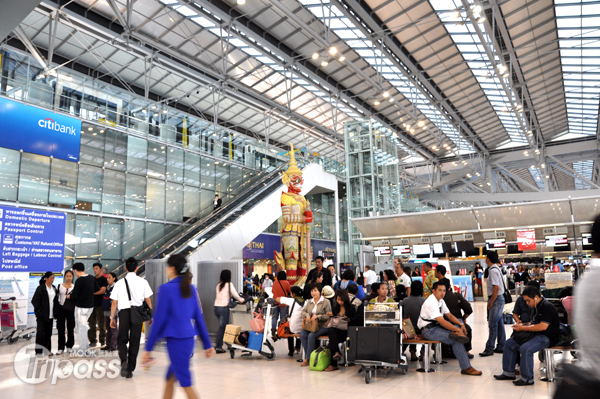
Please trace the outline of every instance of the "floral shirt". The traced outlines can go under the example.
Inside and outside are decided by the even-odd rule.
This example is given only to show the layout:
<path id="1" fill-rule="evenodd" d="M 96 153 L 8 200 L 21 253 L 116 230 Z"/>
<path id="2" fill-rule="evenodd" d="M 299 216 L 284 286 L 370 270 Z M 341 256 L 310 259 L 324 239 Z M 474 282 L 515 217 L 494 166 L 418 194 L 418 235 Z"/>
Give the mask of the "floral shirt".
<path id="1" fill-rule="evenodd" d="M 424 282 L 423 291 L 423 296 L 424 298 L 428 298 L 432 293 L 432 287 L 434 283 L 438 281 L 438 280 L 435 276 L 435 272 L 434 270 L 430 270 L 427 274 Z"/>

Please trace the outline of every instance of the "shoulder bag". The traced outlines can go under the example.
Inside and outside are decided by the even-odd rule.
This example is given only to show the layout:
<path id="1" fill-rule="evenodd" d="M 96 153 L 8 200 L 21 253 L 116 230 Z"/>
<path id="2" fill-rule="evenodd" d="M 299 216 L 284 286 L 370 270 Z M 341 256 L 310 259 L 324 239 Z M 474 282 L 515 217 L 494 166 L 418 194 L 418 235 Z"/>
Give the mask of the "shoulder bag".
<path id="1" fill-rule="evenodd" d="M 71 298 L 72 299 L 68 299 L 66 298 L 64 303 L 62 306 L 63 310 L 69 312 L 74 311 L 75 305 L 75 300 Z M 70 291 L 69 291 L 65 288 L 67 291 L 65 295 L 66 296 L 72 293 L 73 289 L 72 287 Z"/>
<path id="2" fill-rule="evenodd" d="M 348 330 L 348 321 L 347 317 L 346 319 L 342 316 L 332 316 L 327 322 L 325 326 L 325 328 L 336 328 L 340 330 L 344 330 L 344 331 Z"/>
<path id="3" fill-rule="evenodd" d="M 229 291 L 230 295 L 230 299 L 228 305 L 229 308 L 234 308 L 238 305 L 238 301 L 233 297 L 231 290 L 231 283 L 228 283 Z"/>
<path id="4" fill-rule="evenodd" d="M 131 298 L 130 289 L 126 278 L 124 278 L 125 283 L 130 303 L 131 311 L 131 320 L 132 324 L 142 324 L 152 319 L 152 310 L 144 299 L 141 306 L 133 306 L 131 303 Z"/>
<path id="5" fill-rule="evenodd" d="M 282 321 L 279 324 L 277 328 L 277 337 L 281 338 L 284 336 L 291 334 L 290 325 L 290 318 L 293 313 L 294 308 L 296 303 L 295 299 L 294 302 L 289 312 L 287 317 Z"/>
<path id="6" fill-rule="evenodd" d="M 414 327 L 410 318 L 406 318 L 402 320 L 402 331 L 405 339 L 414 339 L 415 337 L 415 331 Z"/>
<path id="7" fill-rule="evenodd" d="M 302 329 L 313 333 L 319 331 L 319 324 L 317 319 L 308 319 L 304 318 L 302 321 Z"/>
<path id="8" fill-rule="evenodd" d="M 509 291 L 508 291 L 504 282 L 504 278 L 503 277 L 502 272 L 499 267 L 496 266 L 501 274 L 500 274 L 502 281 L 504 289 L 504 291 L 503 296 L 505 300 L 505 304 L 509 304 L 512 303 L 512 297 Z"/>
<path id="9" fill-rule="evenodd" d="M 265 327 L 265 320 L 263 316 L 262 311 L 252 313 L 256 316 L 250 321 L 250 326 L 252 331 L 261 333 L 264 331 Z"/>

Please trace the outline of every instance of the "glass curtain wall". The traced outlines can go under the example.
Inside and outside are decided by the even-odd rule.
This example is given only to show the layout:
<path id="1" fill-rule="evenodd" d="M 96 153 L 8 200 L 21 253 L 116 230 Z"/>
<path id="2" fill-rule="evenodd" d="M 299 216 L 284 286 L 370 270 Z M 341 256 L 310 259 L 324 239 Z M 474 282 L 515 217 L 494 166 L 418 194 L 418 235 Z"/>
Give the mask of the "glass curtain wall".
<path id="1" fill-rule="evenodd" d="M 400 213 L 400 205 L 401 201 L 398 164 L 399 163 L 398 150 L 394 137 L 394 132 L 369 119 L 370 120 L 360 120 L 344 123 L 344 134 L 346 154 L 346 195 L 348 199 L 347 209 L 348 219 L 348 231 L 353 262 L 357 262 L 357 255 L 360 249 L 360 232 L 349 219 L 354 218 L 393 214 Z"/>

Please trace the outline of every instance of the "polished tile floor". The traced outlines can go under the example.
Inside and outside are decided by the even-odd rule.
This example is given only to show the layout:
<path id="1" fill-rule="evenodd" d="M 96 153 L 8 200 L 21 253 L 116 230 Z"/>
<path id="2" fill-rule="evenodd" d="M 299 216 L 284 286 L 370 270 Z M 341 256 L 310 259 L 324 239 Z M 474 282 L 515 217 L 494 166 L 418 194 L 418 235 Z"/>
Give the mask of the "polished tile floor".
<path id="1" fill-rule="evenodd" d="M 411 362 L 408 374 L 404 375 L 397 371 L 389 376 L 377 376 L 368 386 L 361 375 L 357 374 L 358 367 L 353 367 L 330 373 L 312 372 L 305 368 L 300 368 L 295 359 L 287 357 L 287 343 L 283 341 L 276 342 L 276 358 L 273 362 L 257 356 L 231 359 L 228 353 L 205 359 L 200 351 L 194 357 L 192 364 L 196 391 L 204 399 L 246 399 L 250 397 L 264 399 L 304 399 L 315 397 L 322 399 L 342 397 L 346 399 L 367 399 L 398 397 L 414 399 L 427 398 L 465 398 L 544 399 L 552 397 L 553 384 L 537 381 L 539 364 L 536 359 L 536 382 L 534 386 L 516 387 L 510 382 L 495 381 L 492 375 L 501 373 L 501 355 L 480 359 L 477 353 L 483 350 L 487 335 L 484 302 L 475 302 L 475 315 L 469 321 L 474 331 L 474 358 L 471 365 L 484 372 L 482 377 L 462 376 L 456 360 L 449 360 L 448 364 L 432 367 L 438 371 L 426 375 L 415 371 L 419 364 Z M 156 352 L 157 363 L 148 370 L 138 369 L 131 380 L 122 378 L 79 379 L 72 375 L 53 384 L 48 381 L 35 385 L 23 383 L 15 373 L 13 362 L 16 352 L 26 344 L 31 342 L 20 340 L 14 344 L 0 343 L 0 397 L 9 397 L 44 399 L 68 398 L 73 399 L 94 398 L 101 399 L 162 398 L 167 359 L 164 351 Z M 174 398 L 185 398 L 183 391 L 178 387 Z M 508 334 L 511 326 L 506 326 Z M 56 335 L 53 342 L 56 346 Z"/>

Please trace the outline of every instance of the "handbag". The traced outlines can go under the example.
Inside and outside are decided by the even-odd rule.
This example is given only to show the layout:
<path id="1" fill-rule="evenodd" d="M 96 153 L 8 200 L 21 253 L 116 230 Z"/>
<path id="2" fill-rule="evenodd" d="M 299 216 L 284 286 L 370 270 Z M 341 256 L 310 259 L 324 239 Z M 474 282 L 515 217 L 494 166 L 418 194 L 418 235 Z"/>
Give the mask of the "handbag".
<path id="1" fill-rule="evenodd" d="M 325 328 L 336 328 L 340 330 L 344 330 L 344 331 L 348 330 L 348 320 L 346 319 L 342 316 L 335 316 L 330 318 L 327 322 L 325 326 Z"/>
<path id="2" fill-rule="evenodd" d="M 302 329 L 313 333 L 319 331 L 319 324 L 317 319 L 308 319 L 304 318 L 303 320 L 302 318 Z"/>
<path id="3" fill-rule="evenodd" d="M 253 332 L 263 332 L 265 328 L 265 320 L 263 316 L 261 311 L 257 312 L 254 312 L 253 315 L 255 316 L 250 322 L 250 326 Z"/>
<path id="4" fill-rule="evenodd" d="M 554 399 L 569 399 L 573 398 L 582 399 L 594 399 L 598 397 L 598 392 L 600 392 L 600 378 L 592 372 L 584 368 L 574 365 L 566 363 L 562 365 L 562 371 L 557 377 L 558 381 L 555 393 L 554 394 Z"/>
<path id="5" fill-rule="evenodd" d="M 513 331 L 511 337 L 514 341 L 520 345 L 522 345 L 534 338 L 536 333 L 528 331 Z"/>
<path id="6" fill-rule="evenodd" d="M 69 312 L 74 311 L 75 305 L 75 300 L 71 298 L 72 299 L 65 299 L 65 301 L 62 307 L 64 311 L 68 311 Z M 71 290 L 72 291 L 67 291 L 65 295 L 67 296 L 68 295 L 72 293 L 73 289 L 72 287 Z"/>
<path id="7" fill-rule="evenodd" d="M 504 284 L 504 279 L 502 276 L 502 272 L 501 275 L 502 280 L 503 284 L 504 290 L 503 296 L 505 300 L 505 304 L 509 304 L 512 303 L 512 296 L 508 290 L 507 290 L 505 282 Z M 501 273 L 499 266 L 498 269 Z"/>
<path id="8" fill-rule="evenodd" d="M 404 335 L 405 339 L 414 339 L 415 337 L 415 331 L 414 327 L 410 318 L 406 318 L 402 320 L 402 331 Z"/>
<path id="9" fill-rule="evenodd" d="M 230 298 L 228 305 L 229 308 L 235 308 L 238 304 L 237 300 L 234 299 L 231 292 L 231 283 L 228 283 L 229 288 Z"/>
<path id="10" fill-rule="evenodd" d="M 290 326 L 290 322 L 289 320 L 293 312 L 296 303 L 295 299 L 294 302 L 291 308 L 290 309 L 289 316 L 287 316 L 284 320 L 280 322 L 277 328 L 277 338 L 281 338 L 287 335 L 291 334 Z"/>
<path id="11" fill-rule="evenodd" d="M 152 319 L 152 310 L 144 299 L 141 306 L 135 306 L 131 305 L 131 316 L 131 320 L 132 324 L 142 324 Z M 131 304 L 131 298 L 129 286 L 126 278 L 124 278 L 129 300 Z"/>

